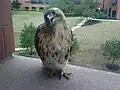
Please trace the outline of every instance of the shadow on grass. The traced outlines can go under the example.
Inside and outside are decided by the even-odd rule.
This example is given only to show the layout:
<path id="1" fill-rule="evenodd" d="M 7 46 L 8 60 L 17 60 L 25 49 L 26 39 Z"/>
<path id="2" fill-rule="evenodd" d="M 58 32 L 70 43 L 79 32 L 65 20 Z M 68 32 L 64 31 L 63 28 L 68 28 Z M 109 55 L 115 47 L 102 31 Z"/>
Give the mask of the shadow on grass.
<path id="1" fill-rule="evenodd" d="M 96 20 L 89 20 L 83 24 L 82 27 L 87 26 L 93 25 L 101 22 L 102 21 Z"/>
<path id="2" fill-rule="evenodd" d="M 106 64 L 106 68 L 112 71 L 115 71 L 120 69 L 119 65 Z"/>

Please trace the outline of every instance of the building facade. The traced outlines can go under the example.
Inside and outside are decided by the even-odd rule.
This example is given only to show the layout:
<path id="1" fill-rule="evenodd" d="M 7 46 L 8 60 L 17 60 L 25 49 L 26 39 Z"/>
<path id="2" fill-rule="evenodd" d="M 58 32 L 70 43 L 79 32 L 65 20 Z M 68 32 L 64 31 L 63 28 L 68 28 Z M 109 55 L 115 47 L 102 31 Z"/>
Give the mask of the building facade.
<path id="1" fill-rule="evenodd" d="M 31 10 L 40 11 L 44 9 L 44 8 L 48 6 L 48 1 L 46 0 L 19 0 L 22 5 L 21 4 L 21 8 L 25 9 L 26 10 Z"/>
<path id="2" fill-rule="evenodd" d="M 101 8 L 105 10 L 106 10 L 107 16 L 110 18 L 114 18 L 120 20 L 120 0 L 100 0 Z"/>
<path id="3" fill-rule="evenodd" d="M 21 4 L 21 8 L 28 10 L 30 10 L 41 11 L 42 10 L 50 4 L 54 2 L 55 1 L 57 0 L 19 0 L 19 1 L 22 5 Z M 79 3 L 81 1 L 79 0 L 72 0 L 76 3 Z M 12 0 L 12 1 L 13 1 L 14 0 Z"/>

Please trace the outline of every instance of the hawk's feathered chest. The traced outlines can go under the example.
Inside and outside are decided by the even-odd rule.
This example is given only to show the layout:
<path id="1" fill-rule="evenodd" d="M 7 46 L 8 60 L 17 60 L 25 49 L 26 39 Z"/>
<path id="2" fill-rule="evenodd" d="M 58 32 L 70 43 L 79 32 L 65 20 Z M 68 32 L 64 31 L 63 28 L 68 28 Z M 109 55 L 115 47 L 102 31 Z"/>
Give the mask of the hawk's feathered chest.
<path id="1" fill-rule="evenodd" d="M 53 29 L 54 29 L 54 32 L 48 33 L 43 31 L 47 31 L 45 30 L 49 28 L 45 27 L 45 24 L 40 25 L 37 30 L 35 38 L 35 47 L 43 63 L 46 67 L 55 68 L 63 68 L 66 64 L 70 56 L 71 39 L 72 35 L 71 37 L 71 32 L 70 28 L 66 26 L 62 23 L 57 24 Z"/>

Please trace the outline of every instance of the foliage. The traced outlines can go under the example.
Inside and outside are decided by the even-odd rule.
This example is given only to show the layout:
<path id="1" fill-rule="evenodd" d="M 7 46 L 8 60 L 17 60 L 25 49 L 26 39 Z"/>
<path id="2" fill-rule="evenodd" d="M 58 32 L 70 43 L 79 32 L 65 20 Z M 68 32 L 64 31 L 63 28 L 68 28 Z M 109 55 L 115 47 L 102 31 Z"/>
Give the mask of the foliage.
<path id="1" fill-rule="evenodd" d="M 34 37 L 36 28 L 35 27 L 32 22 L 31 24 L 30 22 L 30 25 L 26 25 L 25 23 L 21 33 L 20 38 L 20 46 L 23 48 L 27 48 L 28 51 L 30 48 L 30 54 L 32 54 L 32 52 L 34 45 Z"/>
<path id="2" fill-rule="evenodd" d="M 78 16 L 82 15 L 88 17 L 90 17 L 95 16 L 96 12 L 97 7 L 98 9 L 99 3 L 98 5 L 98 0 L 80 0 L 80 3 L 77 3 L 77 4 L 73 1 L 75 0 L 58 0 L 56 1 L 49 6 L 50 7 L 58 7 L 59 8 L 67 15 L 72 14 L 70 15 Z"/>
<path id="3" fill-rule="evenodd" d="M 107 16 L 105 12 L 98 12 L 97 14 L 96 12 L 95 18 L 100 19 L 107 19 Z"/>
<path id="4" fill-rule="evenodd" d="M 82 15 L 86 17 L 94 17 L 95 16 L 97 12 L 95 11 L 97 10 L 99 5 L 98 0 L 82 0 L 81 5 L 85 6 L 84 11 L 83 9 Z"/>
<path id="5" fill-rule="evenodd" d="M 73 0 L 57 0 L 55 1 L 51 4 L 50 4 L 48 8 L 55 7 L 59 8 L 65 13 L 72 13 L 74 9 L 74 4 Z"/>
<path id="6" fill-rule="evenodd" d="M 21 5 L 21 4 L 18 0 L 14 0 L 12 3 L 12 9 L 19 9 Z"/>
<path id="7" fill-rule="evenodd" d="M 120 58 L 120 40 L 116 39 L 111 39 L 113 40 L 108 40 L 104 43 L 106 44 L 102 44 L 101 49 L 103 51 L 103 55 L 106 56 L 108 56 L 108 59 L 111 60 L 112 58 L 112 65 L 114 65 L 114 61 L 119 58 Z"/>
<path id="8" fill-rule="evenodd" d="M 96 13 L 94 9 L 85 9 L 83 13 L 81 14 L 85 17 L 93 17 L 97 14 Z"/>
<path id="9" fill-rule="evenodd" d="M 84 12 L 84 11 L 87 6 L 88 5 L 78 4 L 74 6 L 74 10 L 73 13 L 77 16 L 82 16 L 82 12 Z"/>
<path id="10" fill-rule="evenodd" d="M 77 52 L 78 50 L 79 52 L 80 44 L 80 43 L 77 37 L 74 37 L 73 40 L 72 46 L 71 50 L 72 54 L 76 54 Z"/>
<path id="11" fill-rule="evenodd" d="M 81 0 L 81 4 L 88 6 L 85 8 L 88 9 L 86 8 L 92 9 L 97 9 L 99 5 L 98 0 Z"/>

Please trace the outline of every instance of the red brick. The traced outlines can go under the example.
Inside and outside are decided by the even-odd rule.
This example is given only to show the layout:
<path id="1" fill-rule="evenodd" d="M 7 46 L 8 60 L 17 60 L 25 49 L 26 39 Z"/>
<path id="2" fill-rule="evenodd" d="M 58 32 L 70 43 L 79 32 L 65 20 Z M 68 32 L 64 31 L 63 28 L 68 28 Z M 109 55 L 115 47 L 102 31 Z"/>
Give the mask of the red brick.
<path id="1" fill-rule="evenodd" d="M 4 1 L 0 0 L 0 26 L 2 26 L 2 25 L 3 20 L 2 22 L 3 18 L 2 20 L 3 14 L 2 15 L 3 12 L 3 6 L 2 2 Z"/>
<path id="2" fill-rule="evenodd" d="M 13 28 L 12 26 L 6 26 L 8 27 L 4 27 L 4 34 L 5 44 L 6 52 L 6 56 L 11 55 L 14 51 L 15 46 L 14 45 L 14 41 Z"/>
<path id="3" fill-rule="evenodd" d="M 1 20 L 2 21 L 1 25 L 5 25 L 12 24 L 12 18 L 11 5 L 11 1 L 9 0 L 0 0 L 0 6 L 1 10 L 0 8 Z"/>

